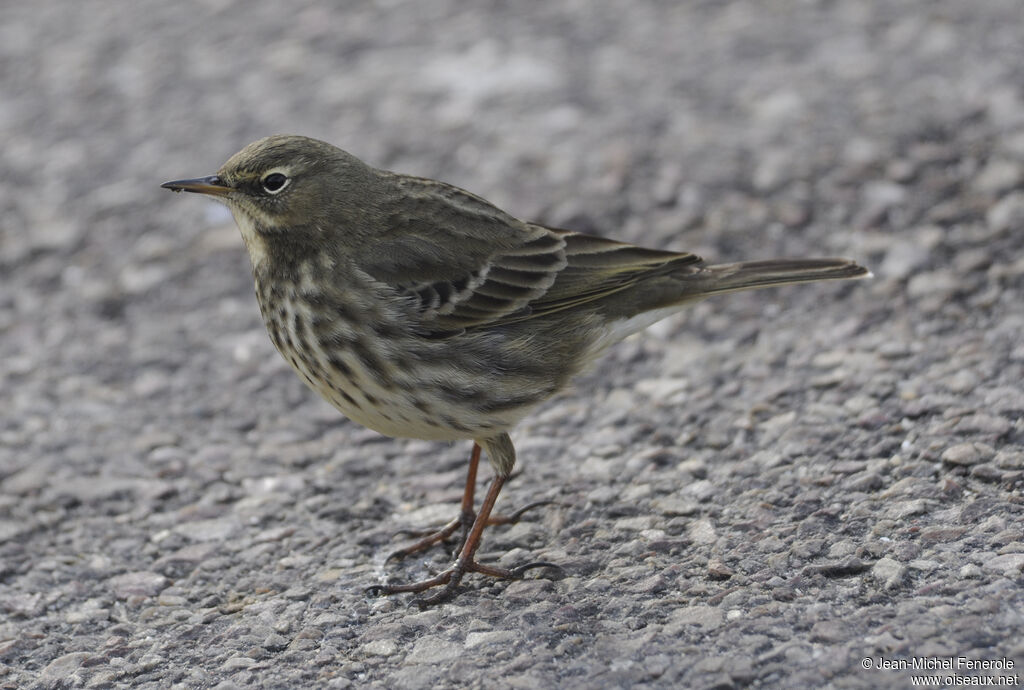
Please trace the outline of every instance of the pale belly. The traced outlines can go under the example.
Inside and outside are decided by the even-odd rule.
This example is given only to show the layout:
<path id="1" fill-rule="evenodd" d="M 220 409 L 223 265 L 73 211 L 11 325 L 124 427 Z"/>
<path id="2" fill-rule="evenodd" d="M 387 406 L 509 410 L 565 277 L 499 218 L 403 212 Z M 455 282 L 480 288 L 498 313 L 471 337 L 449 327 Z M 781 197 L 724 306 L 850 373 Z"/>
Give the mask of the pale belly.
<path id="1" fill-rule="evenodd" d="M 305 383 L 352 421 L 387 436 L 433 440 L 481 439 L 511 430 L 529 411 L 536 400 L 490 410 L 472 391 L 480 387 L 480 381 L 460 381 L 460 373 L 441 359 L 431 365 L 420 365 L 414 372 L 403 371 L 384 353 L 359 353 L 343 347 L 332 347 L 329 351 L 317 345 L 308 345 L 303 357 L 286 345 L 282 345 L 271 335 L 279 351 Z"/>

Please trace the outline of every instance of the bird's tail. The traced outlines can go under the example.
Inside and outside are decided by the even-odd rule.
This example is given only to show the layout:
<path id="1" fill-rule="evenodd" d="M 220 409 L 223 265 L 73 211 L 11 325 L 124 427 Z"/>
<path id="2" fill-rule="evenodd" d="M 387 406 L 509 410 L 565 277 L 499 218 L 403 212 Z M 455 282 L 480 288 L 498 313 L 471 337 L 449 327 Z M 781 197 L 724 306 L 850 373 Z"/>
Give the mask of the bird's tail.
<path id="1" fill-rule="evenodd" d="M 872 275 L 867 269 L 847 259 L 837 258 L 812 258 L 808 259 L 783 259 L 754 261 L 708 266 L 700 274 L 701 280 L 707 282 L 701 285 L 701 292 L 707 295 L 814 281 L 864 278 Z"/>

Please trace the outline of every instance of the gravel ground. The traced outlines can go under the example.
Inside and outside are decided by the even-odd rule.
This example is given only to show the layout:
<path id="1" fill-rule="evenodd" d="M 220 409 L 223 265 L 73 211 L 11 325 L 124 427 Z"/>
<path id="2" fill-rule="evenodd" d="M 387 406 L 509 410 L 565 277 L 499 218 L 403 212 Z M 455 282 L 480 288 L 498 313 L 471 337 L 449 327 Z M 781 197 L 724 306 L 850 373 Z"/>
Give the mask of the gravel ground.
<path id="1" fill-rule="evenodd" d="M 510 687 L 909 687 L 911 671 L 862 667 L 932 658 L 1015 663 L 1013 670 L 932 670 L 938 676 L 1020 675 L 1024 657 L 1024 52 L 1021 0 L 670 2 L 479 2 L 386 0 L 342 11 L 306 2 L 35 1 L 0 5 L 0 527 L 0 687 Z M 372 599 L 362 589 L 383 579 L 409 580 L 446 564 L 443 550 L 385 568 L 382 555 L 404 541 L 398 530 L 440 522 L 454 514 L 469 445 L 390 440 L 356 427 L 308 391 L 273 351 L 258 316 L 245 250 L 225 210 L 201 198 L 174 196 L 157 187 L 164 180 L 210 173 L 246 142 L 279 131 L 329 139 L 376 165 L 459 183 L 522 217 L 728 261 L 794 255 L 849 255 L 874 269 L 874 281 L 780 289 L 707 301 L 619 346 L 571 391 L 545 404 L 514 433 L 523 470 L 501 498 L 506 510 L 536 499 L 555 500 L 521 524 L 489 532 L 482 551 L 505 565 L 536 558 L 563 563 L 565 577 L 505 583 L 471 577 L 455 602 L 422 612 L 406 598 Z"/>

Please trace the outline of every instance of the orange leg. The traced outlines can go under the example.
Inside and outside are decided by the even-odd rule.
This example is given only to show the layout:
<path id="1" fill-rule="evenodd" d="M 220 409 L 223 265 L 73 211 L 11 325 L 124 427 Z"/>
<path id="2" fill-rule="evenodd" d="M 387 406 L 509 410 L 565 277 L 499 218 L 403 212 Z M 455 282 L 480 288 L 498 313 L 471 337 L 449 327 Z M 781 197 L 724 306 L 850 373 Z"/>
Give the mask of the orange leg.
<path id="1" fill-rule="evenodd" d="M 408 547 L 391 554 L 388 559 L 402 557 L 429 547 L 447 538 L 461 526 L 463 530 L 463 542 L 456 559 L 452 565 L 434 577 L 417 582 L 406 584 L 370 586 L 367 591 L 372 594 L 385 595 L 408 592 L 418 593 L 434 587 L 443 587 L 440 591 L 420 602 L 422 607 L 442 602 L 454 595 L 462 578 L 466 573 L 475 572 L 493 577 L 507 579 L 519 579 L 527 571 L 534 568 L 547 567 L 558 569 L 557 565 L 545 562 L 532 562 L 512 569 L 483 565 L 476 562 L 474 556 L 479 547 L 485 527 L 492 524 L 503 524 L 516 521 L 528 509 L 547 502 L 534 503 L 508 517 L 496 516 L 492 518 L 491 513 L 507 476 L 497 475 L 492 480 L 478 514 L 473 509 L 475 484 L 480 455 L 480 446 L 474 443 L 461 509 L 461 515 L 438 531 Z"/>
<path id="2" fill-rule="evenodd" d="M 477 515 L 474 509 L 476 479 L 481 453 L 481 447 L 474 443 L 465 483 L 465 487 L 461 503 L 459 516 L 437 530 L 419 534 L 424 535 L 421 539 L 408 546 L 397 550 L 388 555 L 386 562 L 401 559 L 427 549 L 436 544 L 444 541 L 461 528 L 460 550 L 465 543 Z M 532 502 L 509 515 L 496 515 L 489 518 L 486 526 L 513 524 L 519 521 L 524 513 L 532 509 L 544 505 L 549 505 L 553 501 L 546 500 Z"/>
<path id="3" fill-rule="evenodd" d="M 544 567 L 559 568 L 555 564 L 544 562 L 533 562 L 511 569 L 479 564 L 474 560 L 474 556 L 481 542 L 483 532 L 506 477 L 495 476 L 485 497 L 479 513 L 474 521 L 460 553 L 453 564 L 444 571 L 433 577 L 414 583 L 394 585 L 376 585 L 369 588 L 370 594 L 387 595 L 406 592 L 417 593 L 433 587 L 444 586 L 441 590 L 421 602 L 421 606 L 427 606 L 445 601 L 454 595 L 462 578 L 466 573 L 475 572 L 494 577 L 506 579 L 520 579 L 525 572 L 534 568 Z"/>

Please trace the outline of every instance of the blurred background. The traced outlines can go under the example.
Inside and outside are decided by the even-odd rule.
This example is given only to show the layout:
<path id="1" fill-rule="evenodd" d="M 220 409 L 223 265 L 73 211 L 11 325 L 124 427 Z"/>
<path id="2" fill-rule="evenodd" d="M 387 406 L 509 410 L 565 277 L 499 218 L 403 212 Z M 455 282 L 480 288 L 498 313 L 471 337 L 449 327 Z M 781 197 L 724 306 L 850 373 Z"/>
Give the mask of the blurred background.
<path id="1" fill-rule="evenodd" d="M 467 448 L 378 440 L 314 398 L 271 351 L 253 298 L 247 258 L 227 210 L 204 199 L 173 195 L 158 187 L 165 180 L 211 174 L 245 143 L 273 133 L 298 133 L 331 141 L 373 165 L 462 185 L 522 218 L 729 261 L 790 255 L 843 255 L 870 265 L 877 279 L 853 286 L 748 295 L 703 304 L 620 348 L 580 385 L 586 396 L 554 400 L 516 439 L 528 464 L 519 499 L 556 485 L 577 508 L 564 522 L 591 525 L 536 538 L 565 558 L 599 558 L 585 547 L 596 528 L 585 520 L 628 495 L 628 511 L 652 511 L 670 541 L 699 545 L 657 560 L 658 588 L 632 590 L 648 576 L 593 562 L 613 589 L 586 609 L 606 634 L 558 652 L 579 680 L 633 684 L 653 678 L 741 683 L 779 673 L 811 686 L 851 672 L 860 657 L 881 649 L 960 651 L 993 647 L 937 618 L 903 616 L 930 628 L 865 645 L 881 622 L 826 626 L 794 643 L 808 655 L 772 672 L 750 630 L 703 625 L 700 612 L 677 620 L 656 602 L 664 588 L 686 592 L 682 602 L 719 611 L 706 577 L 748 590 L 827 554 L 840 529 L 825 524 L 818 548 L 787 551 L 790 567 L 758 574 L 740 551 L 749 539 L 692 533 L 692 515 L 726 524 L 731 499 L 788 506 L 782 525 L 825 507 L 868 501 L 892 526 L 865 523 L 847 538 L 857 545 L 935 520 L 967 530 L 991 514 L 1012 516 L 985 528 L 991 536 L 1019 524 L 1024 190 L 1024 19 L 1019 0 L 934 0 L 526 1 L 385 0 L 346 2 L 36 0 L 0 3 L 0 660 L 0 687 L 15 687 L 34 677 L 104 682 L 112 634 L 135 676 L 155 682 L 213 683 L 256 664 L 245 683 L 266 683 L 274 650 L 297 644 L 289 669 L 315 677 L 396 682 L 382 628 L 405 615 L 388 603 L 366 603 L 354 588 L 378 575 L 365 569 L 397 526 L 388 520 L 425 503 L 444 504 L 456 492 Z M 158 594 L 180 620 L 261 588 L 282 624 L 257 640 L 220 636 L 234 617 L 199 634 L 209 658 L 187 661 L 192 671 L 147 668 L 146 656 L 190 660 L 175 632 L 156 649 L 136 614 Z M 960 554 L 943 592 L 963 592 L 962 566 L 980 567 L 995 592 L 1020 565 L 986 537 L 956 534 Z M 963 502 L 983 494 L 996 506 L 976 514 L 884 513 L 883 490 L 906 477 L 928 478 L 907 500 Z M 639 666 L 607 666 L 633 633 L 605 628 L 625 613 L 667 626 L 646 652 L 620 652 Z M 884 554 L 897 564 L 875 580 L 923 583 L 908 562 L 938 555 L 857 550 L 868 566 Z M 489 609 L 481 629 L 505 625 L 522 654 L 533 620 Z M 797 620 L 829 619 L 800 593 L 765 585 Z M 809 488 L 787 465 L 820 455 L 840 465 L 814 464 L 836 490 Z M 650 503 L 708 479 L 727 494 L 692 495 L 694 510 Z M 490 673 L 482 649 L 463 658 L 464 679 L 484 681 Z M 975 485 L 964 494 L 933 490 L 951 467 Z M 298 600 L 352 617 L 315 624 L 315 611 L 283 614 Z M 246 525 L 281 524 L 299 532 L 261 542 Z M 601 538 L 633 562 L 636 531 Z M 281 600 L 276 594 L 316 576 L 317 595 Z M 762 474 L 780 487 L 774 498 L 747 492 Z M 766 448 L 783 448 L 773 463 L 743 460 Z M 324 637 L 313 649 L 294 642 L 313 627 Z M 195 545 L 201 549 L 171 565 L 158 559 Z M 556 608 L 585 607 L 568 588 Z M 936 604 L 924 594 L 907 605 L 922 613 Z M 700 663 L 674 668 L 683 647 Z M 1005 634 L 1021 621 L 986 623 Z M 438 626 L 466 623 L 449 610 Z M 513 653 L 502 673 L 520 673 Z"/>

